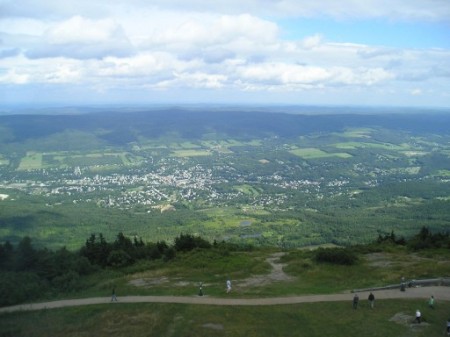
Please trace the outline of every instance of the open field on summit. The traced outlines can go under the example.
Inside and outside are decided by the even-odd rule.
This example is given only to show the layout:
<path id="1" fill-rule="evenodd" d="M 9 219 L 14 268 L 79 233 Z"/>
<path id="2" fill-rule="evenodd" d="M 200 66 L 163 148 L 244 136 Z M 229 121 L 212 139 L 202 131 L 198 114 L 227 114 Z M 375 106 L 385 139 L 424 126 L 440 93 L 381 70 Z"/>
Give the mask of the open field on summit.
<path id="1" fill-rule="evenodd" d="M 39 336 L 65 337 L 86 336 L 180 337 L 241 336 L 269 337 L 286 336 L 317 337 L 329 336 L 338 337 L 423 337 L 442 336 L 450 307 L 450 292 L 448 287 L 418 287 L 408 288 L 403 292 L 398 288 L 387 290 L 373 291 L 376 297 L 375 308 L 371 309 L 367 301 L 368 291 L 357 291 L 361 302 L 357 310 L 352 309 L 353 294 L 349 286 L 355 285 L 353 272 L 362 277 L 361 266 L 345 267 L 322 266 L 334 275 L 322 276 L 328 280 L 328 291 L 320 292 L 322 286 L 313 285 L 296 273 L 289 272 L 289 254 L 270 252 L 252 252 L 253 264 L 265 262 L 270 266 L 265 271 L 247 274 L 241 278 L 232 278 L 233 289 L 229 295 L 225 292 L 225 274 L 216 282 L 214 277 L 204 282 L 204 296 L 198 296 L 198 283 L 194 281 L 197 270 L 188 269 L 185 275 L 177 263 L 170 267 L 178 269 L 175 275 L 170 270 L 130 273 L 101 280 L 96 292 L 78 294 L 72 298 L 23 304 L 10 307 L 0 308 L 0 336 L 28 337 Z M 438 266 L 432 274 L 436 276 L 436 270 L 446 273 L 447 259 L 437 258 L 433 264 L 430 258 L 414 254 L 378 252 L 366 255 L 364 261 L 376 272 L 368 276 L 376 284 L 375 275 L 384 279 L 386 275 L 380 272 L 382 268 L 399 282 L 397 271 L 410 275 L 413 269 L 425 271 L 424 267 Z M 111 303 L 111 284 L 117 284 L 118 302 Z M 414 323 L 414 315 L 416 308 L 422 311 L 424 322 L 420 324 Z M 432 293 L 436 299 L 436 309 L 428 309 L 427 300 Z M 344 288 L 331 287 L 330 283 L 338 283 L 341 275 L 347 280 Z M 315 274 L 319 271 L 310 265 Z M 315 278 L 313 284 L 321 283 Z M 397 265 L 402 261 L 403 268 Z"/>

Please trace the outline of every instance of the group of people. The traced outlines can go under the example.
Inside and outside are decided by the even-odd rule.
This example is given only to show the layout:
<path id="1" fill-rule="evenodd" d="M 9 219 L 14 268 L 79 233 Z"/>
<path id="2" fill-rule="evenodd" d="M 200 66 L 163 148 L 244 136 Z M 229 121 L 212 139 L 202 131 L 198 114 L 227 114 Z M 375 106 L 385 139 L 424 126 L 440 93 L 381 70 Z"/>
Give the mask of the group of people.
<path id="1" fill-rule="evenodd" d="M 435 299 L 433 295 L 431 295 L 428 301 L 428 304 L 429 308 L 434 309 L 435 301 Z M 418 308 L 416 311 L 416 322 L 420 324 L 422 320 L 422 316 L 420 311 Z M 449 327 L 447 323 L 447 331 L 449 334 Z"/>
<path id="2" fill-rule="evenodd" d="M 373 293 L 371 291 L 368 297 L 369 304 L 372 310 L 374 308 L 375 302 L 375 297 Z M 353 298 L 353 308 L 356 309 L 357 309 L 359 302 L 359 298 L 358 294 L 355 294 Z"/>
<path id="3" fill-rule="evenodd" d="M 375 301 L 375 297 L 373 293 L 371 292 L 369 293 L 368 300 L 369 304 L 372 309 L 374 308 Z M 421 312 L 418 308 L 416 311 L 415 318 L 415 322 L 419 324 L 422 322 L 422 316 Z M 358 307 L 359 301 L 359 297 L 357 293 L 356 293 L 353 298 L 352 305 L 353 303 L 353 309 L 357 309 Z M 434 309 L 435 305 L 435 299 L 433 295 L 431 295 L 428 301 L 428 304 L 429 308 Z M 447 335 L 450 335 L 450 317 L 447 322 L 446 329 Z"/>

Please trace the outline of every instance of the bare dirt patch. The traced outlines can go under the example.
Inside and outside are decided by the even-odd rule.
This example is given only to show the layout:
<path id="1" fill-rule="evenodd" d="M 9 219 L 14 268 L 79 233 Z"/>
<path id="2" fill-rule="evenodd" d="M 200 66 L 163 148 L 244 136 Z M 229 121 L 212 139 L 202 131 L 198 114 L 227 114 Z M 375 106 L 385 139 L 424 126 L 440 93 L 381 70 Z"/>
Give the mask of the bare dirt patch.
<path id="1" fill-rule="evenodd" d="M 164 277 L 154 278 L 142 278 L 134 279 L 129 281 L 129 284 L 133 285 L 137 287 L 142 287 L 146 288 L 151 287 L 157 285 L 159 285 L 170 282 L 168 278 L 163 276 Z"/>
<path id="2" fill-rule="evenodd" d="M 207 323 L 202 325 L 203 328 L 206 328 L 219 331 L 222 330 L 224 330 L 224 326 L 221 324 Z"/>
<path id="3" fill-rule="evenodd" d="M 429 323 L 425 322 L 421 322 L 420 324 L 415 321 L 415 316 L 409 315 L 402 312 L 400 312 L 396 314 L 388 321 L 391 321 L 401 325 L 407 326 L 411 328 L 413 330 L 419 329 L 429 325 Z"/>
<path id="4" fill-rule="evenodd" d="M 434 259 L 427 258 L 419 256 L 413 253 L 402 256 L 394 255 L 387 253 L 378 253 L 372 253 L 366 255 L 366 259 L 371 267 L 392 267 L 396 266 L 400 264 L 403 266 L 408 265 L 412 265 L 419 262 L 429 261 L 433 263 L 436 263 Z"/>
<path id="5" fill-rule="evenodd" d="M 265 286 L 275 282 L 290 281 L 294 279 L 294 277 L 287 275 L 283 270 L 284 264 L 280 263 L 280 257 L 286 253 L 280 252 L 271 255 L 265 260 L 271 265 L 272 269 L 269 274 L 255 275 L 246 279 L 233 281 L 233 286 L 241 289 L 249 287 Z M 183 280 L 171 279 L 165 276 L 153 277 L 145 277 L 145 276 L 130 280 L 128 283 L 133 286 L 145 288 L 149 288 L 162 285 L 169 285 L 177 287 L 198 286 L 192 282 Z M 204 284 L 205 287 L 208 284 Z"/>
<path id="6" fill-rule="evenodd" d="M 280 263 L 280 258 L 285 254 L 281 252 L 280 253 L 276 253 L 267 258 L 266 260 L 272 267 L 272 271 L 268 274 L 260 275 L 256 275 L 246 279 L 236 282 L 236 286 L 241 288 L 259 286 L 264 286 L 270 284 L 274 282 L 286 281 L 290 281 L 294 279 L 294 278 L 286 274 L 283 270 L 284 264 Z"/>

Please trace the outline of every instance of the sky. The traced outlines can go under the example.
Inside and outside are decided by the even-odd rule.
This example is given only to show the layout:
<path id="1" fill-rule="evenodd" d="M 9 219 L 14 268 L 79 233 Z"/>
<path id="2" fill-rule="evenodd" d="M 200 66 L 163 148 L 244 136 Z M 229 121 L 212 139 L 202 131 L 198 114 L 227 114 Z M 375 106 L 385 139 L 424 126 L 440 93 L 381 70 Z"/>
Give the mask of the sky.
<path id="1" fill-rule="evenodd" d="M 122 104 L 259 104 L 441 107 L 450 108 L 450 0 L 153 0 L 0 0 L 0 105 L 59 105 Z"/>

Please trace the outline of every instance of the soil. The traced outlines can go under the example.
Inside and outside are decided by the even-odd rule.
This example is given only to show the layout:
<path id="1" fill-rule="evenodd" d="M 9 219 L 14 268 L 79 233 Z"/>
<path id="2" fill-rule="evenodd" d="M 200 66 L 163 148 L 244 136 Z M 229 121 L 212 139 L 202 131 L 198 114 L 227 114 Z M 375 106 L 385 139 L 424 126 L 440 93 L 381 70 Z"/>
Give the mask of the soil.
<path id="1" fill-rule="evenodd" d="M 269 274 L 260 275 L 256 275 L 246 279 L 233 282 L 237 288 L 244 288 L 258 286 L 263 286 L 267 285 L 271 283 L 282 281 L 290 281 L 294 279 L 294 278 L 286 274 L 283 270 L 285 264 L 281 264 L 279 259 L 285 254 L 281 252 L 279 253 L 275 253 L 265 260 L 271 265 L 272 269 Z"/>

